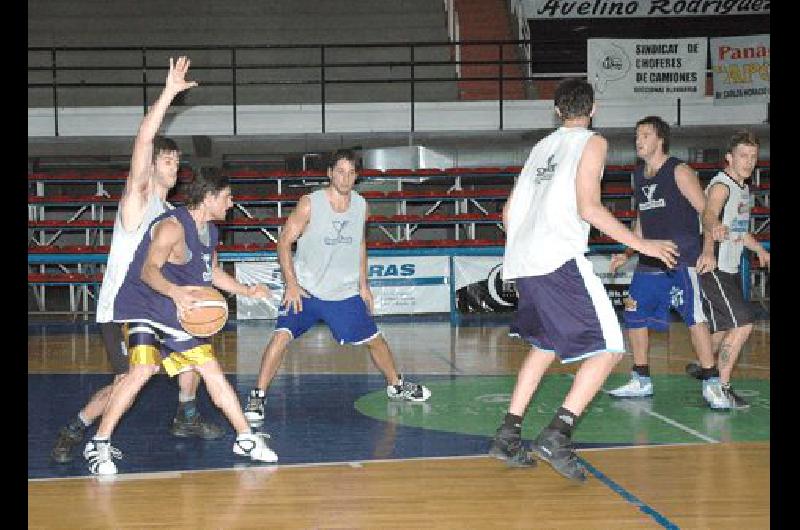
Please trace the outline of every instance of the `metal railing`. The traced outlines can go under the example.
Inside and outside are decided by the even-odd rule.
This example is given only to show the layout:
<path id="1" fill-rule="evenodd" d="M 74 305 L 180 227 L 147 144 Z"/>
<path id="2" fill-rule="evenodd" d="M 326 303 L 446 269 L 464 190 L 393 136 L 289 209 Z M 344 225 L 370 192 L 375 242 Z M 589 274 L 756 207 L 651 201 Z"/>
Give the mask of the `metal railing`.
<path id="1" fill-rule="evenodd" d="M 414 129 L 415 105 L 419 102 L 418 87 L 424 84 L 475 82 L 495 83 L 498 88 L 499 129 L 503 130 L 503 85 L 509 81 L 531 82 L 534 75 L 506 75 L 503 66 L 508 65 L 527 65 L 523 71 L 531 73 L 530 60 L 509 57 L 508 48 L 529 48 L 530 40 L 464 41 L 455 40 L 450 42 L 280 45 L 111 47 L 28 47 L 28 81 L 29 97 L 43 90 L 51 95 L 48 102 L 54 118 L 55 136 L 59 136 L 58 119 L 65 95 L 84 91 L 141 89 L 141 106 L 144 114 L 155 97 L 148 98 L 148 89 L 162 88 L 167 69 L 166 57 L 184 54 L 192 58 L 191 77 L 205 87 L 223 87 L 229 89 L 226 104 L 232 105 L 233 121 L 233 135 L 237 134 L 237 117 L 241 90 L 252 87 L 319 87 L 319 99 L 301 103 L 320 105 L 322 133 L 326 132 L 326 106 L 331 103 L 328 92 L 337 85 L 407 84 L 412 133 Z M 332 60 L 331 55 L 341 54 L 341 50 L 356 51 L 365 55 L 379 49 L 406 50 L 407 59 L 387 60 Z M 257 60 L 259 54 L 302 50 L 316 58 L 312 60 L 275 64 Z M 409 69 L 406 76 L 342 76 L 335 73 L 347 68 L 367 69 L 386 68 L 390 72 L 398 68 Z M 496 59 L 462 60 L 463 49 L 468 46 L 495 50 Z M 495 66 L 497 71 L 494 75 L 460 75 L 464 66 Z M 447 58 L 438 60 L 420 59 L 421 50 L 445 49 Z M 281 72 L 281 76 L 301 71 L 288 79 L 253 79 L 254 73 L 266 75 L 272 72 Z M 447 75 L 423 75 L 426 68 L 452 66 L 452 73 Z M 204 60 L 202 56 L 211 53 L 221 54 L 226 57 L 224 62 Z M 109 76 L 128 76 L 128 81 L 108 80 Z M 267 105 L 276 103 L 267 98 L 257 104 Z M 523 57 L 531 57 L 528 51 L 518 54 Z M 138 72 L 137 81 L 129 79 Z M 455 98 L 446 101 L 458 100 L 456 87 Z"/>

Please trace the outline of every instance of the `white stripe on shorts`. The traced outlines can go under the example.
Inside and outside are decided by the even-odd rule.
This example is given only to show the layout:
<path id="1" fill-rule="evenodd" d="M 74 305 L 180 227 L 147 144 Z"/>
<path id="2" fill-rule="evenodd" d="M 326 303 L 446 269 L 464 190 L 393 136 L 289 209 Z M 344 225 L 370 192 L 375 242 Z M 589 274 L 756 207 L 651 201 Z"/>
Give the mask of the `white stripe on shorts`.
<path id="1" fill-rule="evenodd" d="M 738 321 L 736 317 L 735 313 L 728 299 L 721 283 L 715 271 L 711 273 L 716 283 L 723 301 L 724 301 L 730 316 L 734 328 L 739 327 Z"/>
<path id="2" fill-rule="evenodd" d="M 600 323 L 607 351 L 616 352 L 625 352 L 623 336 L 615 311 L 600 278 L 594 272 L 592 265 L 585 256 L 581 255 L 575 258 L 577 268 L 583 279 L 584 284 L 591 299 L 596 314 Z"/>
<path id="3" fill-rule="evenodd" d="M 701 290 L 699 284 L 697 273 L 695 267 L 687 267 L 687 268 L 693 291 L 693 316 L 695 324 L 707 322 L 707 319 L 703 310 L 701 296 Z"/>

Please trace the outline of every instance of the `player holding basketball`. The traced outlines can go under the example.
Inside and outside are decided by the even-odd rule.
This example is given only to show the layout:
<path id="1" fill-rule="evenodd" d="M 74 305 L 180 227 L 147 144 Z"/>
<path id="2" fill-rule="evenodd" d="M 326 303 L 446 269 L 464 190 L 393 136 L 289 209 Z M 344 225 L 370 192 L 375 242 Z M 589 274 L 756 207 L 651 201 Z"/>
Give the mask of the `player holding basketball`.
<path id="1" fill-rule="evenodd" d="M 212 286 L 243 296 L 265 299 L 270 291 L 262 285 L 244 286 L 219 267 L 215 250 L 218 240 L 218 229 L 211 221 L 224 219 L 227 211 L 233 206 L 229 181 L 212 167 L 196 177 L 188 188 L 186 206 L 165 212 L 154 220 L 137 249 L 114 303 L 114 322 L 128 322 L 130 362 L 128 374 L 114 390 L 95 436 L 85 447 L 84 455 L 93 474 L 115 474 L 117 469 L 113 459 L 121 457 L 121 453 L 110 445 L 110 436 L 122 415 L 129 407 L 144 384 L 163 366 L 169 377 L 188 370 L 197 371 L 204 381 L 211 399 L 223 412 L 235 428 L 237 435 L 233 448 L 234 453 L 260 461 L 277 462 L 277 455 L 266 445 L 263 434 L 252 432 L 242 412 L 235 392 L 226 379 L 215 357 L 210 339 L 195 338 L 183 331 L 178 320 L 179 314 L 191 311 L 194 303 L 199 301 L 193 293 L 200 286 Z"/>
<path id="2" fill-rule="evenodd" d="M 388 398 L 409 401 L 426 401 L 430 396 L 430 390 L 421 385 L 405 381 L 396 370 L 392 353 L 370 314 L 373 308 L 373 298 L 368 284 L 365 224 L 368 213 L 366 201 L 352 189 L 356 179 L 355 156 L 350 150 L 338 150 L 328 162 L 327 174 L 330 180 L 329 187 L 303 196 L 285 223 L 278 242 L 278 256 L 285 285 L 285 292 L 274 332 L 263 355 L 256 388 L 251 390 L 245 414 L 253 424 L 263 422 L 266 390 L 282 362 L 289 342 L 303 334 L 318 321 L 326 322 L 339 344 L 366 344 L 374 363 L 386 378 Z M 291 249 L 296 241 L 297 250 L 293 259 Z"/>
<path id="3" fill-rule="evenodd" d="M 753 328 L 754 315 L 743 295 L 740 269 L 741 257 L 745 247 L 757 255 L 761 266 L 770 267 L 770 254 L 750 233 L 750 197 L 749 188 L 745 181 L 752 174 L 758 159 L 759 139 L 749 131 L 741 130 L 735 132 L 730 139 L 725 157 L 727 164 L 724 170 L 713 177 L 706 189 L 707 200 L 703 216 L 704 230 L 710 232 L 718 243 L 714 246 L 719 269 L 700 275 L 704 309 L 711 327 L 713 351 L 718 354 L 718 364 L 722 391 L 729 401 L 732 409 L 746 409 L 750 405 L 736 393 L 730 383 L 732 370 L 742 348 Z M 689 363 L 686 371 L 697 378 L 702 374 L 701 367 L 696 363 Z"/>
<path id="4" fill-rule="evenodd" d="M 99 325 L 108 357 L 115 374 L 114 381 L 94 394 L 88 403 L 68 425 L 62 428 L 50 456 L 59 463 L 71 462 L 73 448 L 83 440 L 86 428 L 102 415 L 113 388 L 124 376 L 128 369 L 128 357 L 120 324 L 112 322 L 114 300 L 120 285 L 125 276 L 137 245 L 141 242 L 145 230 L 156 217 L 172 206 L 165 200 L 169 190 L 175 185 L 181 153 L 173 140 L 156 135 L 168 108 L 176 95 L 198 84 L 184 79 L 191 63 L 187 57 L 179 57 L 175 64 L 170 58 L 170 67 L 162 93 L 141 122 L 134 145 L 129 172 L 117 211 L 112 237 L 112 242 L 98 301 L 96 320 Z M 182 437 L 197 436 L 206 439 L 219 438 L 224 433 L 219 426 L 205 422 L 197 410 L 195 400 L 199 379 L 192 371 L 179 375 L 179 406 L 171 427 L 171 434 Z"/>
<path id="5" fill-rule="evenodd" d="M 659 261 L 641 256 L 629 288 L 629 297 L 625 300 L 624 320 L 633 352 L 634 364 L 630 381 L 611 391 L 610 395 L 623 398 L 653 396 L 653 388 L 648 361 L 649 351 L 649 328 L 663 332 L 669 330 L 669 311 L 672 306 L 681 316 L 688 327 L 694 349 L 702 367 L 702 396 L 710 407 L 716 409 L 730 408 L 729 401 L 722 391 L 718 370 L 714 363 L 710 334 L 703 311 L 698 275 L 711 271 L 716 267 L 712 236 L 707 232 L 701 236 L 699 218 L 705 207 L 705 196 L 694 169 L 669 154 L 670 126 L 658 116 L 648 116 L 636 123 L 636 154 L 644 161 L 634 170 L 634 192 L 638 210 L 635 230 L 645 237 L 659 237 L 670 238 L 678 244 L 679 254 L 677 266 L 668 270 Z M 615 271 L 633 252 L 631 248 L 627 253 L 614 255 L 610 271 Z"/>
<path id="6" fill-rule="evenodd" d="M 507 236 L 503 268 L 503 279 L 515 279 L 520 302 L 511 329 L 532 345 L 520 368 L 508 411 L 493 440 L 488 453 L 513 465 L 535 465 L 521 442 L 521 424 L 529 403 L 548 367 L 557 356 L 562 363 L 583 361 L 570 390 L 548 426 L 541 431 L 533 443 L 533 452 L 565 477 L 579 481 L 586 481 L 586 475 L 573 450 L 571 436 L 576 423 L 624 352 L 623 336 L 611 303 L 600 280 L 585 257 L 591 225 L 616 240 L 673 267 L 678 250 L 672 241 L 642 239 L 618 221 L 601 202 L 600 186 L 607 150 L 607 140 L 587 128 L 595 111 L 593 87 L 584 80 L 568 79 L 561 83 L 554 94 L 555 111 L 564 124 L 534 146 L 503 210 L 503 218 Z"/>

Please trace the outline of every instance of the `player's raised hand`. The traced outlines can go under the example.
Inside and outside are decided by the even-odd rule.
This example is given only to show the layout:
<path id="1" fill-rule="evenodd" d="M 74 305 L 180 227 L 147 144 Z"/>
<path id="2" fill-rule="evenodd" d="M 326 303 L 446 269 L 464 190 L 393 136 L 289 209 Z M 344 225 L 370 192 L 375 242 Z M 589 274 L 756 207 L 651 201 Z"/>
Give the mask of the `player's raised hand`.
<path id="1" fill-rule="evenodd" d="M 190 59 L 185 56 L 180 56 L 175 63 L 172 57 L 170 57 L 170 67 L 166 82 L 166 88 L 177 94 L 178 93 L 198 85 L 197 81 L 187 81 L 185 77 L 188 71 L 190 64 Z"/>

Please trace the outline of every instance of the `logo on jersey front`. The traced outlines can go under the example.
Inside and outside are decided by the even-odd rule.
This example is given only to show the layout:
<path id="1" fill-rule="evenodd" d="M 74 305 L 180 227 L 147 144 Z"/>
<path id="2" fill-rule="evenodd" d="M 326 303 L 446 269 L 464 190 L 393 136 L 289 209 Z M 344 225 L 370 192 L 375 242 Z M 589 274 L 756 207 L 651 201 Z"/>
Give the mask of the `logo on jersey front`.
<path id="1" fill-rule="evenodd" d="M 535 183 L 539 184 L 543 181 L 548 181 L 552 179 L 554 175 L 557 165 L 557 164 L 552 162 L 555 155 L 550 155 L 547 160 L 545 167 L 537 168 L 536 171 Z"/>
<path id="2" fill-rule="evenodd" d="M 206 270 L 203 274 L 203 281 L 212 281 L 211 258 L 211 254 L 202 254 L 202 259 L 205 265 Z"/>
<path id="3" fill-rule="evenodd" d="M 335 237 L 325 237 L 323 242 L 327 245 L 352 244 L 353 238 L 349 236 L 343 236 L 342 232 L 349 223 L 348 221 L 332 221 L 333 229 L 335 233 Z"/>
<path id="4" fill-rule="evenodd" d="M 655 193 L 657 188 L 657 184 L 652 184 L 650 185 L 642 186 L 641 190 L 647 200 L 639 204 L 639 210 L 643 211 L 656 208 L 660 208 L 665 206 L 665 201 L 663 198 L 659 199 L 654 199 Z"/>

